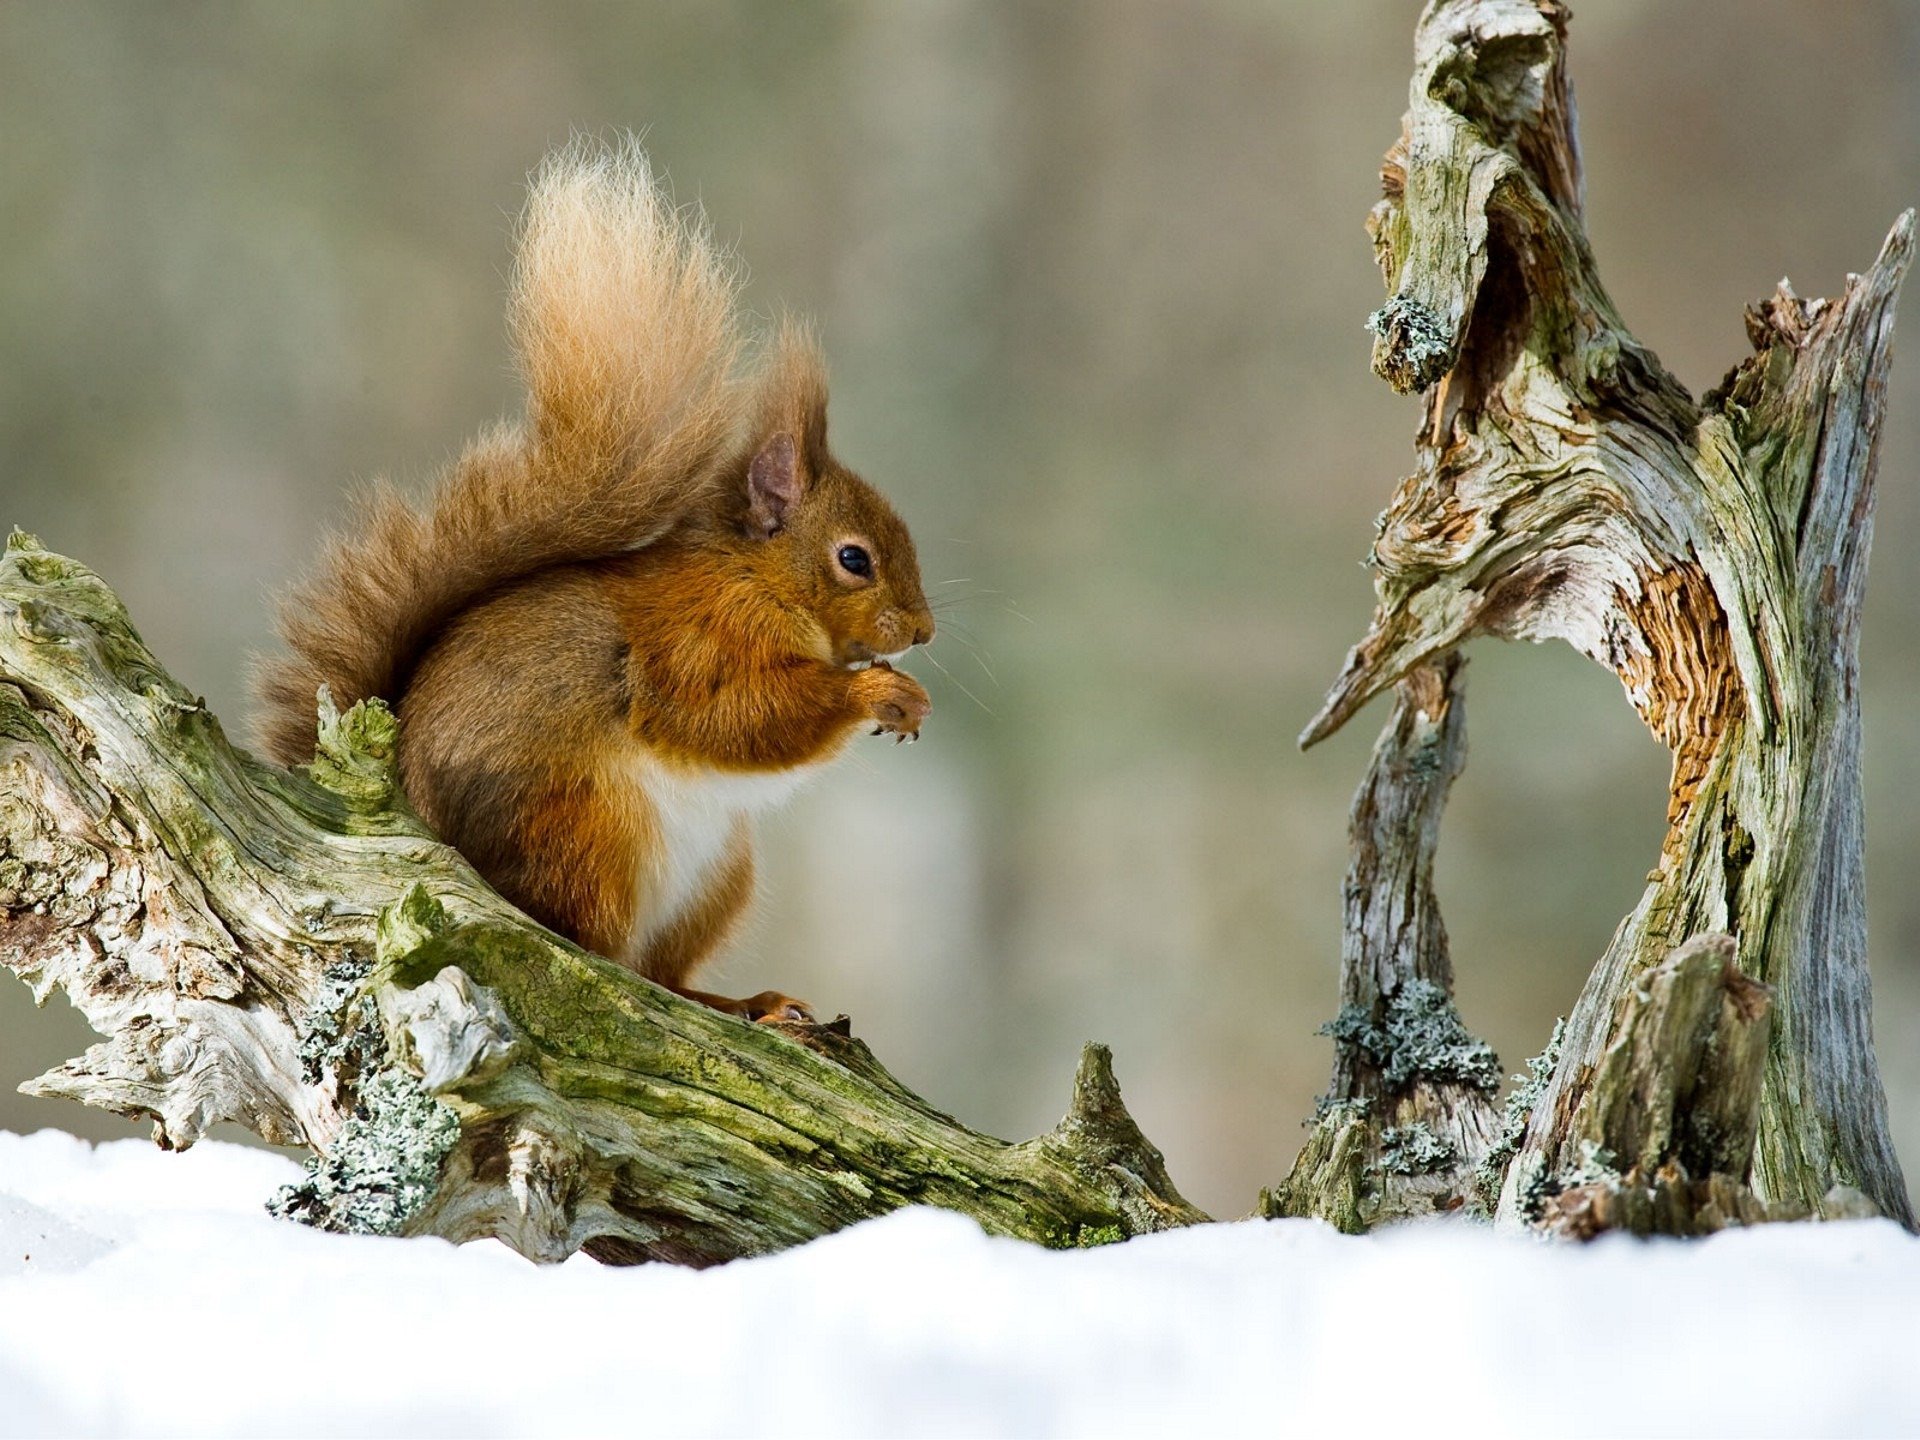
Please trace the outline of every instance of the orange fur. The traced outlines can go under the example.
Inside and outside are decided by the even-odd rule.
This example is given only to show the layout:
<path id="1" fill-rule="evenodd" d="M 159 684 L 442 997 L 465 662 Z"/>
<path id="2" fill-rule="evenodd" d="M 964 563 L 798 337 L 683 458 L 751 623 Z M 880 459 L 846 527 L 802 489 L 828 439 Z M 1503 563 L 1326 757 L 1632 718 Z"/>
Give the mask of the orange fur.
<path id="1" fill-rule="evenodd" d="M 380 490 L 280 610 L 289 654 L 262 669 L 259 735 L 269 754 L 289 765 L 312 755 L 315 692 L 324 683 L 341 706 L 378 694 L 397 704 L 402 782 L 415 807 L 507 897 L 575 941 L 722 1008 L 784 1012 L 794 1003 L 771 993 L 740 1003 L 685 990 L 687 978 L 724 938 L 751 899 L 750 815 L 779 791 L 779 779 L 830 758 L 862 726 L 914 737 L 930 706 L 920 685 L 880 661 L 933 635 L 910 534 L 882 497 L 827 450 L 825 370 L 810 335 L 788 323 L 750 368 L 732 272 L 701 228 L 666 205 L 637 150 L 574 147 L 550 159 L 535 178 L 516 263 L 510 318 L 529 392 L 526 421 L 484 434 L 454 466 L 424 509 Z"/>
<path id="2" fill-rule="evenodd" d="M 515 867 L 516 893 L 508 897 L 558 931 L 572 935 L 582 946 L 607 956 L 620 956 L 632 923 L 638 870 L 632 857 L 658 842 L 643 807 L 603 803 L 592 780 L 577 775 L 537 793 L 520 813 L 520 826 L 510 841 L 523 856 L 538 860 Z M 665 978 L 643 967 L 651 979 Z"/>

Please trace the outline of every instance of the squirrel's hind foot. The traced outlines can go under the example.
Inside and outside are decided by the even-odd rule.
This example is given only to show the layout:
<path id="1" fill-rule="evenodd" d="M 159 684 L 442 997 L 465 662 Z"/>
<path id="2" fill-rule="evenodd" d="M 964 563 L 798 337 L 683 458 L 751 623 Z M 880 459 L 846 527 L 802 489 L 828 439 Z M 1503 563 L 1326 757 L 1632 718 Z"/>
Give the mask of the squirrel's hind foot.
<path id="1" fill-rule="evenodd" d="M 782 1022 L 817 1023 L 811 1009 L 806 1003 L 776 991 L 765 991 L 743 999 L 735 999 L 690 989 L 671 987 L 679 994 L 716 1010 L 755 1022 Z"/>

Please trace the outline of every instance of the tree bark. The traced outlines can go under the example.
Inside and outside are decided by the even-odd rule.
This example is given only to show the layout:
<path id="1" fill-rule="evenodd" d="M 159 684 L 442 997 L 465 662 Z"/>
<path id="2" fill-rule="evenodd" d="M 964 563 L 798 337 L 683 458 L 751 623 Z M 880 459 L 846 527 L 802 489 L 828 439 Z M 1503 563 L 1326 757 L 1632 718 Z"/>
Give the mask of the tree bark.
<path id="1" fill-rule="evenodd" d="M 184 1148 L 222 1119 L 315 1151 L 307 1179 L 275 1201 L 279 1211 L 329 1229 L 502 1239 L 533 1259 L 557 1260 L 581 1247 L 607 1260 L 709 1263 L 778 1249 L 912 1202 L 967 1213 L 991 1231 L 1055 1246 L 1091 1245 L 1199 1220 L 1123 1107 L 1104 1047 L 1086 1047 L 1067 1117 L 1049 1134 L 1015 1145 L 970 1132 L 896 1083 L 844 1026 L 749 1024 L 679 998 L 546 932 L 499 898 L 410 812 L 396 785 L 394 721 L 378 703 L 324 716 L 312 771 L 284 773 L 232 748 L 211 713 L 163 672 L 99 577 L 16 533 L 0 563 L 0 957 L 44 998 L 58 985 L 106 1040 L 22 1089 L 153 1119 L 160 1144 Z"/>
<path id="2" fill-rule="evenodd" d="M 1871 1044 L 1863 885 L 1857 648 L 1895 294 L 1912 255 L 1913 213 L 1900 216 L 1873 267 L 1833 301 L 1802 301 L 1787 285 L 1746 312 L 1754 352 L 1697 402 L 1627 330 L 1602 286 L 1584 233 L 1581 170 L 1566 63 L 1567 11 L 1553 0 L 1437 0 L 1419 23 L 1410 106 L 1369 226 L 1390 299 L 1372 319 L 1375 370 L 1398 390 L 1426 392 L 1415 470 L 1392 495 L 1373 548 L 1378 608 L 1302 742 L 1327 736 L 1369 700 L 1479 635 L 1565 641 L 1620 676 L 1630 703 L 1673 754 L 1667 833 L 1641 902 L 1623 923 L 1575 1005 L 1503 1180 L 1499 1209 L 1506 1220 L 1548 1224 L 1578 1208 L 1580 1234 L 1613 1224 L 1691 1232 L 1715 1217 L 1852 1212 L 1858 1191 L 1879 1212 L 1913 1225 Z M 1640 1196 L 1658 1177 L 1674 1202 L 1595 1205 L 1593 1195 Z M 1679 1107 L 1650 1132 L 1633 1116 L 1657 1095 Z M 1698 1045 L 1712 1032 L 1735 1049 L 1703 1068 Z M 1728 1144 L 1696 1144 L 1713 1119 L 1730 1120 Z"/>

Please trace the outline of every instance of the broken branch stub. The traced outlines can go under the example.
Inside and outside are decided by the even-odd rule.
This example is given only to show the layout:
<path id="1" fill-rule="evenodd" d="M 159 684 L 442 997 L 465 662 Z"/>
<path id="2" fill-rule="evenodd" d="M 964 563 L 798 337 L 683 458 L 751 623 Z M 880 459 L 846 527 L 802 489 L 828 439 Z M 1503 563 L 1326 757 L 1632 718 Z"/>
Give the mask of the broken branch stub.
<path id="1" fill-rule="evenodd" d="M 84 1056 L 21 1087 L 153 1120 L 160 1143 L 184 1148 L 223 1119 L 316 1152 L 306 1180 L 277 1199 L 277 1211 L 329 1229 L 503 1240 L 540 1261 L 586 1249 L 608 1260 L 707 1263 L 778 1249 L 913 1202 L 953 1208 L 996 1232 L 1057 1246 L 1094 1244 L 1205 1219 L 1174 1190 L 1159 1154 L 1127 1116 L 1104 1047 L 1087 1047 L 1067 1118 L 1050 1134 L 1014 1145 L 967 1130 L 904 1089 L 858 1041 L 829 1027 L 752 1025 L 684 1000 L 557 938 L 502 901 L 408 810 L 396 785 L 394 721 L 376 701 L 339 714 L 323 702 L 320 755 L 309 773 L 284 773 L 232 748 L 208 710 L 161 671 L 110 590 L 90 571 L 16 534 L 0 563 L 0 958 L 44 998 L 58 985 L 105 1039 Z"/>
<path id="2" fill-rule="evenodd" d="M 1732 1224 L 1803 1218 L 1849 1218 L 1880 1213 L 1856 1189 L 1837 1184 L 1813 1207 L 1793 1199 L 1763 1200 L 1740 1178 L 1750 1173 L 1759 1124 L 1773 993 L 1738 970 L 1732 937 L 1706 934 L 1690 941 L 1645 975 L 1625 996 L 1609 1044 L 1566 1126 L 1581 1164 L 1552 1183 L 1537 1165 L 1516 1166 L 1514 1184 L 1521 1208 L 1550 1233 L 1584 1239 L 1611 1229 L 1679 1235 L 1705 1234 Z"/>
<path id="3" fill-rule="evenodd" d="M 1302 742 L 1328 735 L 1370 698 L 1477 635 L 1567 642 L 1620 677 L 1629 701 L 1673 756 L 1665 840 L 1642 900 L 1620 928 L 1577 1002 L 1502 1193 L 1502 1215 L 1539 1221 L 1555 1193 L 1588 1183 L 1598 1082 L 1631 1021 L 1624 997 L 1697 936 L 1730 935 L 1736 973 L 1772 991 L 1752 1160 L 1718 1150 L 1715 1175 L 1784 1213 L 1815 1213 L 1836 1185 L 1861 1191 L 1880 1212 L 1913 1224 L 1870 1042 L 1862 871 L 1857 645 L 1894 298 L 1912 256 L 1913 214 L 1898 218 L 1875 264 L 1832 301 L 1803 301 L 1787 286 L 1746 314 L 1754 353 L 1697 403 L 1626 328 L 1602 286 L 1584 233 L 1579 159 L 1566 66 L 1567 11 L 1553 0 L 1440 0 L 1420 20 L 1409 114 L 1383 169 L 1383 197 L 1368 224 L 1391 296 L 1375 320 L 1374 368 L 1398 389 L 1427 391 L 1415 471 L 1393 493 L 1373 548 L 1378 608 Z M 1681 1057 L 1654 1048 L 1629 1093 L 1677 1083 Z M 1739 1078 L 1722 1074 L 1689 1102 L 1711 1113 Z"/>

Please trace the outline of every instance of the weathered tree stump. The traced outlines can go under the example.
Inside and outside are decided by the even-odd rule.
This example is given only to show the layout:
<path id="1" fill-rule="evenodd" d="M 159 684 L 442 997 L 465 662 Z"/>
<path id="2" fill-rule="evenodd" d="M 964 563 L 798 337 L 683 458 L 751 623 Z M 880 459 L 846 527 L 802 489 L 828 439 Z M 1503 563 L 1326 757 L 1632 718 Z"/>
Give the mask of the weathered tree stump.
<path id="1" fill-rule="evenodd" d="M 684 1000 L 545 931 L 500 899 L 411 813 L 395 784 L 395 724 L 379 704 L 324 717 L 312 771 L 285 773 L 232 748 L 206 707 L 163 673 L 100 578 L 16 533 L 0 562 L 0 958 L 44 997 L 58 985 L 106 1040 L 22 1089 L 152 1118 L 161 1144 L 184 1148 L 222 1119 L 317 1152 L 307 1180 L 276 1201 L 280 1211 L 328 1229 L 502 1239 L 533 1259 L 556 1260 L 582 1247 L 607 1260 L 708 1263 L 777 1249 L 913 1202 L 954 1208 L 993 1231 L 1056 1246 L 1091 1245 L 1206 1218 L 1183 1200 L 1122 1104 L 1104 1047 L 1086 1048 L 1068 1115 L 1051 1133 L 1014 1145 L 971 1132 L 902 1088 L 843 1026 L 749 1024 Z"/>
<path id="2" fill-rule="evenodd" d="M 1581 170 L 1566 63 L 1567 11 L 1554 0 L 1436 0 L 1420 19 L 1409 110 L 1369 226 L 1390 299 L 1373 317 L 1375 370 L 1398 390 L 1427 397 L 1416 462 L 1378 522 L 1376 613 L 1302 741 L 1324 738 L 1385 688 L 1403 689 L 1381 751 L 1399 743 L 1408 684 L 1476 636 L 1565 641 L 1620 676 L 1631 704 L 1674 755 L 1666 836 L 1641 902 L 1617 931 L 1496 1151 L 1502 1217 L 1586 1235 L 1610 1227 L 1690 1233 L 1732 1220 L 1873 1209 L 1913 1225 L 1871 1045 L 1864 912 L 1857 650 L 1894 298 L 1913 251 L 1913 213 L 1900 217 L 1873 267 L 1833 301 L 1803 301 L 1786 285 L 1746 313 L 1753 353 L 1697 402 L 1627 330 L 1601 285 L 1583 229 Z M 1408 766 L 1383 778 L 1409 795 L 1365 804 L 1415 812 L 1433 783 Z M 1342 995 L 1365 992 L 1371 954 L 1349 932 Z M 1356 806 L 1356 871 L 1375 839 Z M 1362 798 L 1383 782 L 1379 756 Z"/>

